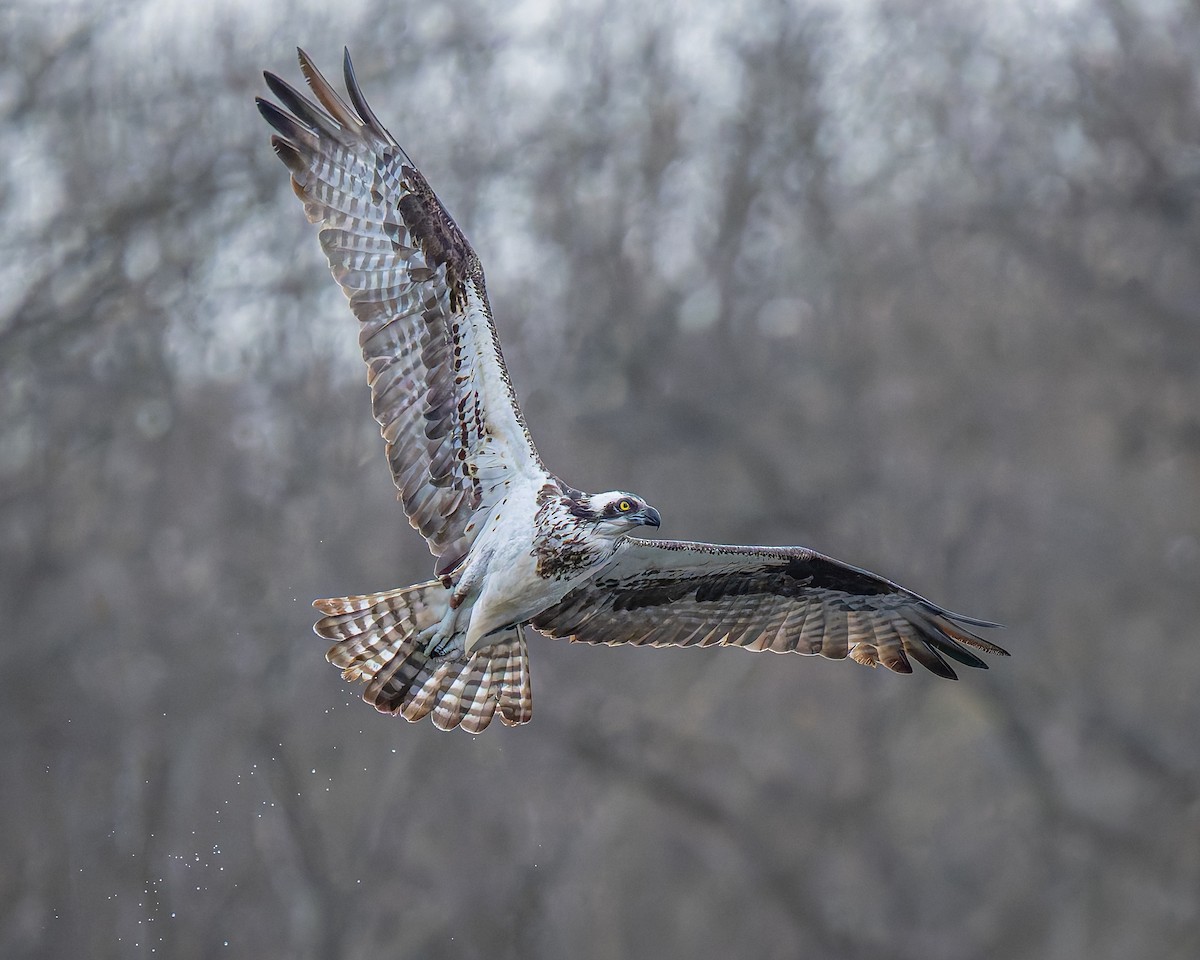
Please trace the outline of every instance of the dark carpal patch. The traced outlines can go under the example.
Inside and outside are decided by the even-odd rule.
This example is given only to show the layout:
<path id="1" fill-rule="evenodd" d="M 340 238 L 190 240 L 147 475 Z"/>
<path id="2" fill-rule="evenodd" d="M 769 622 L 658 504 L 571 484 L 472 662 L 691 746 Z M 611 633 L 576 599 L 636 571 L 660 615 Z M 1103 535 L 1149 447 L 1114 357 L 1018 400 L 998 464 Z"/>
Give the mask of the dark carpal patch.
<path id="1" fill-rule="evenodd" d="M 632 611 L 650 607 L 667 605 L 685 598 L 702 588 L 702 580 L 681 578 L 673 581 L 649 581 L 620 584 L 612 584 L 611 588 L 603 584 L 596 584 L 599 588 L 612 590 L 612 608 L 616 611 Z"/>
<path id="2" fill-rule="evenodd" d="M 786 564 L 786 574 L 793 582 L 806 581 L 809 586 L 861 596 L 886 594 L 895 592 L 893 585 L 882 579 L 821 556 L 814 556 L 808 559 L 794 558 Z"/>
<path id="3" fill-rule="evenodd" d="M 858 596 L 877 595 L 894 592 L 888 584 L 863 575 L 821 557 L 792 558 L 782 562 L 766 562 L 759 571 L 749 572 L 743 570 L 666 581 L 649 579 L 645 581 L 614 585 L 613 609 L 628 611 L 669 604 L 687 598 L 703 603 L 714 603 L 733 596 L 760 596 L 767 595 L 790 598 L 815 590 Z"/>
<path id="4" fill-rule="evenodd" d="M 405 179 L 402 184 L 409 192 L 400 198 L 396 206 L 412 239 L 422 252 L 431 268 L 445 264 L 452 310 L 457 312 L 465 301 L 465 285 L 472 281 L 483 291 L 483 273 L 478 257 L 422 174 L 413 167 L 406 164 L 400 169 Z"/>

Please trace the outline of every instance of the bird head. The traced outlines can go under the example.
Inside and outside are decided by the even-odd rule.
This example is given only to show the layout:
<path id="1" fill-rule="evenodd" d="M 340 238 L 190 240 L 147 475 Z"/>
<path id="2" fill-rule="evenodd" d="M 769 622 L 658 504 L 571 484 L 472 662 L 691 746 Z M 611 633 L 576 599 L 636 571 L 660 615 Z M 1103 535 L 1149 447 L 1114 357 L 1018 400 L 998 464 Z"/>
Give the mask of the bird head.
<path id="1" fill-rule="evenodd" d="M 659 512 L 639 497 L 624 491 L 612 491 L 584 497 L 577 502 L 579 508 L 575 512 L 580 518 L 595 521 L 599 530 L 613 535 L 626 533 L 638 526 L 645 525 L 657 528 L 662 521 Z"/>

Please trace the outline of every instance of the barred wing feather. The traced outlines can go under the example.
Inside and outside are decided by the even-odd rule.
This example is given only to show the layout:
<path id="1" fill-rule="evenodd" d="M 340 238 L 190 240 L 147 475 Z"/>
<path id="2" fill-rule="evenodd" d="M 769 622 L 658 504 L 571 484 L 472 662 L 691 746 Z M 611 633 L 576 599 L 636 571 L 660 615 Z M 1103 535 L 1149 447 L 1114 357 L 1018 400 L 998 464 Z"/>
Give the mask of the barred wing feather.
<path id="1" fill-rule="evenodd" d="M 360 343 L 367 366 L 374 414 L 386 442 L 389 465 L 407 516 L 439 558 L 439 573 L 449 569 L 468 551 L 475 531 L 472 519 L 477 510 L 498 500 L 515 474 L 545 472 L 528 433 L 502 358 L 479 259 L 415 165 L 373 114 L 358 86 L 347 51 L 343 67 L 352 107 L 343 100 L 301 50 L 299 62 L 317 104 L 271 73 L 264 74 L 269 88 L 282 106 L 259 98 L 259 110 L 277 132 L 272 146 L 291 172 L 292 183 L 310 221 L 322 224 L 320 239 L 333 273 L 361 324 Z"/>
<path id="2" fill-rule="evenodd" d="M 867 665 L 881 664 L 898 673 L 911 673 L 910 658 L 941 677 L 957 679 L 946 657 L 971 667 L 987 668 L 971 648 L 1000 656 L 1008 653 L 965 628 L 999 625 L 952 613 L 881 577 L 802 548 L 737 547 L 702 543 L 629 539 L 624 541 L 607 564 L 590 580 L 532 621 L 534 628 L 549 636 L 591 643 L 672 646 L 723 645 L 840 659 L 848 657 Z"/>

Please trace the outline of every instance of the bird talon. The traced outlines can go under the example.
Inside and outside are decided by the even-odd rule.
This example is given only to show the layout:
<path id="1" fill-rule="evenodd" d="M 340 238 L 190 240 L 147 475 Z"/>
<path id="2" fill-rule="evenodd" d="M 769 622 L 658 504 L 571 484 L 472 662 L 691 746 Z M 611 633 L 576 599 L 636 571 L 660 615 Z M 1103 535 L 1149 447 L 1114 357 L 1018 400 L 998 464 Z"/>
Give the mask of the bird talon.
<path id="1" fill-rule="evenodd" d="M 424 655 L 430 659 L 441 659 L 447 657 L 452 643 L 452 638 L 435 633 L 426 644 L 423 650 Z"/>

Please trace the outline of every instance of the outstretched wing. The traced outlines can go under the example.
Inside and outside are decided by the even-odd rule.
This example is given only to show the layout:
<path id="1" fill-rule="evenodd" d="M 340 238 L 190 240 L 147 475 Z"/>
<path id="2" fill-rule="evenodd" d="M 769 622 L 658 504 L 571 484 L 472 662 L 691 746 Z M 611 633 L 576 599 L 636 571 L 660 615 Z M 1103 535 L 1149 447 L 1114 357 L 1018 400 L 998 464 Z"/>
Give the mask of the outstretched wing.
<path id="1" fill-rule="evenodd" d="M 991 628 L 999 625 L 954 614 L 885 579 L 803 548 L 742 547 L 700 543 L 630 539 L 623 541 L 610 561 L 589 580 L 531 622 L 535 629 L 550 636 L 592 643 L 686 646 L 730 645 L 759 650 L 852 659 L 868 665 L 882 664 L 896 672 L 911 673 L 910 658 L 942 677 L 957 678 L 943 655 L 971 667 L 987 667 L 968 647 L 999 655 L 1008 653 L 965 629 L 963 624 Z"/>
<path id="2" fill-rule="evenodd" d="M 315 104 L 272 73 L 265 73 L 267 85 L 283 107 L 259 98 L 259 111 L 277 132 L 271 144 L 288 168 L 309 220 L 321 224 L 320 239 L 332 270 L 361 325 L 360 342 L 368 370 L 374 413 L 387 445 L 388 462 L 407 516 L 439 558 L 439 573 L 452 567 L 468 550 L 475 531 L 471 516 L 498 498 L 515 474 L 544 474 L 511 387 L 492 318 L 479 259 L 419 171 L 369 108 L 356 82 L 347 50 L 343 66 L 351 108 L 299 50 L 300 66 L 319 104 Z"/>

